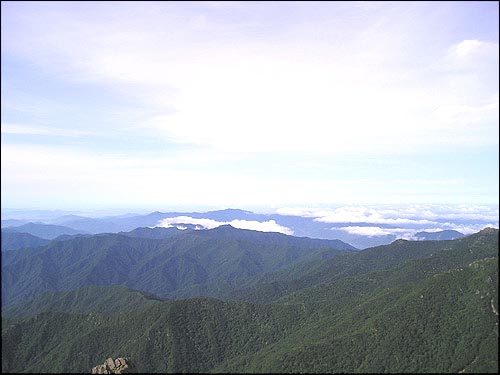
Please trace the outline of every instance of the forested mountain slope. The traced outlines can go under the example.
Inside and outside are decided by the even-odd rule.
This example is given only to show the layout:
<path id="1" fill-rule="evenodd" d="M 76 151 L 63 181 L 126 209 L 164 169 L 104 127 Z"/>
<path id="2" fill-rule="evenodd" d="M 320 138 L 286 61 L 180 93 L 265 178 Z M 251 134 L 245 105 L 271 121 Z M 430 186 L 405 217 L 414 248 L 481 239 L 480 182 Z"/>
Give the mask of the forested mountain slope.
<path id="1" fill-rule="evenodd" d="M 334 240 L 318 240 L 288 236 L 277 233 L 254 232 L 225 227 L 176 235 L 165 239 L 153 239 L 113 234 L 104 234 L 87 237 L 77 237 L 63 241 L 54 241 L 43 247 L 2 253 L 2 305 L 33 298 L 47 291 L 65 291 L 89 285 L 120 285 L 165 297 L 175 296 L 177 290 L 187 290 L 196 286 L 204 290 L 204 295 L 218 295 L 215 287 L 220 285 L 229 290 L 242 286 L 250 279 L 259 275 L 277 270 L 299 261 L 325 258 L 353 249 L 350 245 Z M 195 296 L 200 294 L 196 288 L 186 296 Z"/>
<path id="2" fill-rule="evenodd" d="M 130 311 L 137 310 L 160 303 L 162 300 L 155 296 L 130 289 L 123 286 L 98 286 L 93 285 L 64 292 L 48 292 L 28 301 L 21 301 L 6 308 L 2 309 L 2 316 L 8 318 L 19 318 L 33 316 L 45 312 L 60 312 L 82 314 L 93 312 L 109 315 L 117 313 L 126 313 Z"/>
<path id="3" fill-rule="evenodd" d="M 445 241 L 416 241 L 396 240 L 392 244 L 374 247 L 350 254 L 340 255 L 321 261 L 291 265 L 289 269 L 285 269 L 264 275 L 260 278 L 260 282 L 254 283 L 251 287 L 233 292 L 229 297 L 252 302 L 265 303 L 274 301 L 287 294 L 318 284 L 336 281 L 346 277 L 384 270 L 412 260 L 433 256 L 442 251 L 450 251 L 450 256 L 455 253 L 454 258 L 460 259 L 481 256 L 498 256 L 498 229 L 487 228 L 475 234 L 460 239 Z"/>
<path id="4" fill-rule="evenodd" d="M 48 244 L 50 240 L 45 239 L 34 236 L 28 233 L 6 232 L 2 230 L 1 237 L 1 251 L 7 251 L 20 249 L 25 248 L 41 246 Z"/>
<path id="5" fill-rule="evenodd" d="M 411 245 L 401 242 L 379 249 L 382 261 L 376 262 L 370 253 L 376 249 L 345 256 L 344 273 L 327 281 L 320 263 L 331 265 L 329 260 L 315 261 L 316 267 L 305 275 L 317 282 L 296 292 L 287 294 L 269 304 L 257 304 L 240 301 L 224 301 L 208 298 L 162 301 L 139 295 L 125 289 L 108 293 L 98 289 L 46 296 L 35 304 L 31 312 L 55 310 L 19 319 L 4 319 L 2 327 L 2 370 L 14 372 L 88 372 L 91 367 L 109 357 L 128 357 L 143 372 L 323 372 L 498 372 L 498 230 L 488 229 L 463 239 L 440 242 L 417 242 Z M 95 307 L 102 313 L 79 310 L 84 314 L 77 314 L 69 307 L 80 299 L 79 294 L 89 295 L 97 291 L 102 298 L 96 297 Z M 113 296 L 134 295 L 142 302 L 135 311 L 123 310 L 124 306 L 109 299 Z M 102 300 L 115 308 L 115 312 L 102 310 Z M 62 300 L 69 308 L 64 312 Z"/>

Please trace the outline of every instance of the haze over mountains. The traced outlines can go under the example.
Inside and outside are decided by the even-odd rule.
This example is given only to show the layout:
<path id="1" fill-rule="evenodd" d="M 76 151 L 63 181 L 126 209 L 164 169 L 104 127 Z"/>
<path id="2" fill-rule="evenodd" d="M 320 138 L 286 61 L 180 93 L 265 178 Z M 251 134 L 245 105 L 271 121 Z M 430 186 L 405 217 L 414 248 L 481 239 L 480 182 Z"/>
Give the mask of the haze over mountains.
<path id="1" fill-rule="evenodd" d="M 476 232 L 485 227 L 498 227 L 498 208 L 491 206 L 463 207 L 459 206 L 403 206 L 396 209 L 384 207 L 346 206 L 330 209 L 279 209 L 274 213 L 255 213 L 247 210 L 231 209 L 203 212 L 161 212 L 157 211 L 147 214 L 131 214 L 101 217 L 89 217 L 78 215 L 69 215 L 64 212 L 38 211 L 34 214 L 40 218 L 36 224 L 28 222 L 29 212 L 3 212 L 2 229 L 27 233 L 46 239 L 52 239 L 62 234 L 109 233 L 128 232 L 139 227 L 171 227 L 195 229 L 208 229 L 227 224 L 237 228 L 280 233 L 314 238 L 339 239 L 361 249 L 373 246 L 388 244 L 399 238 L 415 240 L 422 239 L 454 239 L 462 235 Z"/>
<path id="2" fill-rule="evenodd" d="M 1 230 L 4 232 L 11 233 L 28 233 L 35 236 L 46 239 L 50 240 L 62 235 L 68 235 L 84 233 L 89 233 L 85 231 L 78 230 L 64 226 L 30 222 L 17 226 L 10 226 Z"/>
<path id="3" fill-rule="evenodd" d="M 445 231 L 432 232 L 428 232 L 424 231 L 415 233 L 414 238 L 417 240 L 450 240 L 463 237 L 465 235 L 457 231 L 451 230 L 443 230 Z"/>

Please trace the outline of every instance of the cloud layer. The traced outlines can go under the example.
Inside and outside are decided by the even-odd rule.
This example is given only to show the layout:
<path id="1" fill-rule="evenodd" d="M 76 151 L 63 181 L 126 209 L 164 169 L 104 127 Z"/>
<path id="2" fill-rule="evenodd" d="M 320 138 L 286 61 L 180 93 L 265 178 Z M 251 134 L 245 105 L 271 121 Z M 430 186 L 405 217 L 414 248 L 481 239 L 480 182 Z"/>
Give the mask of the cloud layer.
<path id="1" fill-rule="evenodd" d="M 474 233 L 486 227 L 499 227 L 499 211 L 498 206 L 492 205 L 406 205 L 395 208 L 386 206 L 344 206 L 332 209 L 291 207 L 278 209 L 277 213 L 284 215 L 306 217 L 315 221 L 335 225 L 330 228 L 355 235 L 372 236 L 381 236 L 394 235 L 401 238 L 414 239 L 414 233 L 421 231 L 433 232 L 445 230 L 456 230 L 464 234 Z"/>
<path id="2" fill-rule="evenodd" d="M 169 227 L 176 226 L 176 224 L 191 224 L 199 226 L 205 229 L 211 229 L 228 224 L 236 228 L 242 229 L 246 229 L 264 232 L 277 232 L 289 235 L 293 235 L 294 232 L 289 228 L 279 225 L 273 220 L 265 221 L 263 222 L 247 220 L 234 220 L 227 222 L 222 222 L 210 219 L 202 218 L 194 218 L 186 216 L 180 216 L 161 220 L 157 225 L 159 227 Z"/>

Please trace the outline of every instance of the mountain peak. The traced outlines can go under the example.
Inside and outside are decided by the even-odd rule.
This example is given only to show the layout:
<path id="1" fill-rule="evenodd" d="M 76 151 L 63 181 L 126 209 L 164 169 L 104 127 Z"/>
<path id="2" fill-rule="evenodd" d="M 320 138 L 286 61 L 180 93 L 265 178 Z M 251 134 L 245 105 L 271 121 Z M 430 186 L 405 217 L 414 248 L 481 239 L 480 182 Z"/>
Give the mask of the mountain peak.
<path id="1" fill-rule="evenodd" d="M 246 210 L 234 208 L 227 208 L 220 211 L 236 212 L 250 213 L 251 212 Z"/>
<path id="2" fill-rule="evenodd" d="M 487 227 L 483 229 L 478 233 L 485 234 L 489 234 L 498 233 L 499 231 L 499 229 L 497 228 Z"/>
<path id="3" fill-rule="evenodd" d="M 215 230 L 226 231 L 238 229 L 233 226 L 229 224 L 225 224 L 214 228 L 212 229 Z"/>
<path id="4" fill-rule="evenodd" d="M 207 213 L 223 213 L 240 214 L 252 214 L 253 212 L 245 210 L 240 209 L 228 208 L 226 209 L 210 211 Z"/>
<path id="5" fill-rule="evenodd" d="M 394 241 L 393 240 L 392 244 L 398 245 L 406 243 L 410 242 L 409 241 L 404 239 L 398 239 Z"/>

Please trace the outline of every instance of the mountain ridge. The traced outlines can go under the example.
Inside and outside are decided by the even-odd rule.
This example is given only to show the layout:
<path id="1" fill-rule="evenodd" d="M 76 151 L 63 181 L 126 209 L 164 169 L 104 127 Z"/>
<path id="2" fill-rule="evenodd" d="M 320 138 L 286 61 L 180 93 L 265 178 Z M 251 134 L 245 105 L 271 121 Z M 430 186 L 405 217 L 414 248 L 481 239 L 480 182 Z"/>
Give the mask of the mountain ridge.
<path id="1" fill-rule="evenodd" d="M 118 284 L 166 297 L 173 297 L 175 291 L 199 284 L 215 285 L 223 281 L 231 288 L 248 279 L 308 258 L 331 256 L 337 253 L 351 251 L 351 246 L 340 241 L 299 238 L 276 233 L 258 232 L 227 228 L 219 229 L 182 233 L 163 239 L 132 237 L 120 234 L 101 234 L 88 237 L 77 237 L 61 241 L 54 241 L 37 249 L 21 249 L 14 252 L 2 253 L 2 304 L 6 305 L 23 299 L 29 299 L 40 293 L 48 291 L 64 291 L 91 284 L 102 285 Z"/>
<path id="2" fill-rule="evenodd" d="M 259 373 L 316 372 L 325 373 L 344 372 L 482 372 L 495 373 L 498 369 L 498 294 L 498 229 L 486 229 L 471 236 L 451 241 L 400 241 L 381 248 L 340 255 L 349 267 L 339 278 L 322 279 L 323 267 L 310 270 L 319 273 L 313 286 L 286 295 L 267 304 L 202 297 L 165 301 L 141 299 L 147 306 L 125 313 L 124 306 L 118 304 L 114 313 L 106 315 L 95 311 L 82 314 L 45 311 L 21 319 L 3 318 L 2 333 L 2 371 L 7 372 L 23 371 L 34 372 L 84 372 L 105 358 L 128 357 L 136 364 L 139 372 L 255 372 Z M 363 263 L 369 263 L 376 251 L 386 252 L 382 259 L 388 266 L 358 267 Z M 63 292 L 46 300 L 49 307 L 54 301 L 66 301 Z M 70 300 L 55 305 L 71 308 Z M 78 302 L 77 293 L 70 292 L 66 294 Z"/>
<path id="3" fill-rule="evenodd" d="M 40 238 L 51 240 L 61 235 L 87 234 L 88 232 L 84 231 L 80 231 L 66 226 L 29 222 L 29 223 L 14 227 L 8 227 L 2 228 L 2 232 L 6 232 L 27 233 Z"/>

